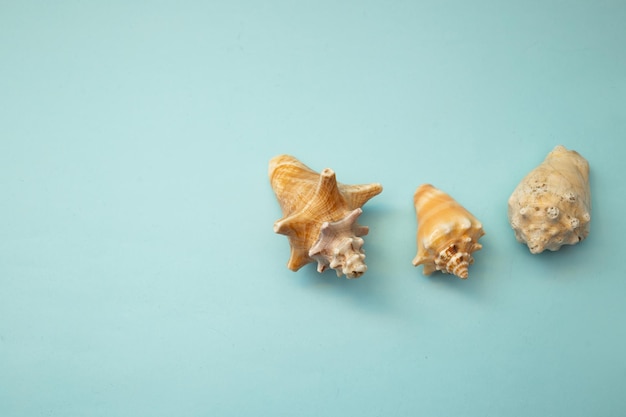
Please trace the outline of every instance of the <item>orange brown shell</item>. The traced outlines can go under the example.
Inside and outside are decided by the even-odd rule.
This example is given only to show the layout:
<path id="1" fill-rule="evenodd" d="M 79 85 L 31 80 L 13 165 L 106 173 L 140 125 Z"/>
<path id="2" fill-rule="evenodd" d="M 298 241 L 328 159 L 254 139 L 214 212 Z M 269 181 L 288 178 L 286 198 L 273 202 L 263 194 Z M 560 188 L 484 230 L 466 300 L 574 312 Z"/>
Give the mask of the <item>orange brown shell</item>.
<path id="1" fill-rule="evenodd" d="M 414 196 L 414 202 L 418 224 L 417 239 L 417 254 L 413 261 L 414 266 L 424 265 L 423 274 L 428 275 L 437 270 L 446 273 L 451 273 L 463 279 L 468 278 L 468 268 L 474 261 L 472 253 L 482 248 L 478 240 L 484 233 L 481 222 L 449 195 L 429 184 L 424 184 L 416 189 Z"/>
<path id="2" fill-rule="evenodd" d="M 357 278 L 365 272 L 366 267 L 363 261 L 365 256 L 362 250 L 363 240 L 360 238 L 368 233 L 368 227 L 357 225 L 356 220 L 362 211 L 361 207 L 370 199 L 382 191 L 381 184 L 347 185 L 337 182 L 334 171 L 328 168 L 318 174 L 291 155 L 280 155 L 271 159 L 269 166 L 269 174 L 270 182 L 282 210 L 283 217 L 274 223 L 274 232 L 287 235 L 291 248 L 291 255 L 287 267 L 294 271 L 311 262 L 318 261 L 318 271 L 322 272 L 329 267 L 336 270 L 338 275 L 344 274 L 349 278 Z"/>

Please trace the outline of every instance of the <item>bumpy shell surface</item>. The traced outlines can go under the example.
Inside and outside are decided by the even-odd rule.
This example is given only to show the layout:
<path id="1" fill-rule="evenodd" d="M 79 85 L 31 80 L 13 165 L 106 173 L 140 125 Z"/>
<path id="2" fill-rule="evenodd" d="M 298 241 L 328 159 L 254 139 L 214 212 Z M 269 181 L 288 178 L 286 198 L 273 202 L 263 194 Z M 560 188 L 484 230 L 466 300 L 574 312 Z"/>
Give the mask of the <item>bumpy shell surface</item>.
<path id="1" fill-rule="evenodd" d="M 554 148 L 540 165 L 533 170 L 521 181 L 508 200 L 508 218 L 518 241 L 527 245 L 531 253 L 537 254 L 546 249 L 556 251 L 566 244 L 575 244 L 587 237 L 590 225 L 591 199 L 589 180 L 589 163 L 579 154 L 560 145 Z"/>
<path id="2" fill-rule="evenodd" d="M 274 223 L 274 232 L 287 235 L 291 248 L 291 255 L 287 265 L 289 269 L 296 271 L 306 264 L 318 261 L 318 271 L 322 272 L 329 267 L 337 272 L 338 277 L 344 274 L 349 278 L 358 278 L 368 269 L 364 263 L 363 240 L 361 236 L 368 234 L 368 227 L 357 225 L 356 220 L 362 212 L 361 207 L 370 199 L 382 191 L 382 186 L 378 183 L 362 185 L 346 185 L 337 182 L 334 171 L 328 168 L 318 173 L 308 167 L 292 156 L 280 155 L 270 160 L 269 167 L 270 182 L 283 212 L 283 217 Z"/>
<path id="3" fill-rule="evenodd" d="M 429 184 L 424 184 L 416 189 L 414 196 L 414 202 L 418 224 L 417 239 L 417 254 L 413 261 L 413 266 L 424 265 L 423 274 L 429 275 L 436 270 L 453 274 L 463 279 L 468 278 L 468 266 L 474 262 L 472 253 L 483 247 L 477 240 L 485 234 L 481 223 L 473 215 L 447 194 Z"/>

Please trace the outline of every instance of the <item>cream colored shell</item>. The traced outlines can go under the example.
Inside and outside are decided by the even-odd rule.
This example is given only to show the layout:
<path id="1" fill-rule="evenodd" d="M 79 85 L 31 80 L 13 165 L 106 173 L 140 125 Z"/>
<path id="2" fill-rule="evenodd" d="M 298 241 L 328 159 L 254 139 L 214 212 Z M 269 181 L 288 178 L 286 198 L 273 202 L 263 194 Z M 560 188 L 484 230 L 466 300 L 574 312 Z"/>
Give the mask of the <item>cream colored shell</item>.
<path id="1" fill-rule="evenodd" d="M 515 189 L 508 201 L 508 218 L 518 241 L 527 245 L 531 253 L 537 254 L 546 249 L 556 251 L 566 244 L 575 244 L 586 238 L 589 232 L 591 216 L 591 198 L 589 182 L 589 163 L 579 154 L 560 145 L 550 152 L 542 163 L 528 174 Z"/>
<path id="2" fill-rule="evenodd" d="M 424 265 L 423 274 L 429 275 L 436 270 L 453 274 L 463 279 L 468 278 L 468 266 L 474 262 L 472 253 L 482 248 L 478 240 L 484 233 L 481 223 L 468 211 L 446 193 L 429 184 L 424 184 L 416 189 L 414 196 L 414 202 L 418 224 L 417 239 L 417 254 L 413 261 L 413 266 Z"/>
<path id="3" fill-rule="evenodd" d="M 271 159 L 269 166 L 269 174 L 270 182 L 283 212 L 283 217 L 274 223 L 274 232 L 287 235 L 291 248 L 291 255 L 287 265 L 289 269 L 296 271 L 306 264 L 317 261 L 319 273 L 328 268 L 336 270 L 338 276 L 344 274 L 349 278 L 359 278 L 367 269 L 364 261 L 363 242 L 361 236 L 368 234 L 368 227 L 357 225 L 356 220 L 362 212 L 361 208 L 369 199 L 382 192 L 382 186 L 378 183 L 363 185 L 346 185 L 337 182 L 334 171 L 328 168 L 318 174 L 291 155 L 281 155 Z"/>

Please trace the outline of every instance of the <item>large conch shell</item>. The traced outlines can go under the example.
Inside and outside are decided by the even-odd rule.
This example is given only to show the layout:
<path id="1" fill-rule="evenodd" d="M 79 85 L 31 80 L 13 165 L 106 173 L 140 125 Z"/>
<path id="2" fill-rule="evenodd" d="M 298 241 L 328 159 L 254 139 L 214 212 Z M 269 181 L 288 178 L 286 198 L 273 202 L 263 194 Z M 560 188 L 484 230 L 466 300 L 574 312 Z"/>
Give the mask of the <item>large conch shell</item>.
<path id="1" fill-rule="evenodd" d="M 413 261 L 413 266 L 424 265 L 423 274 L 429 275 L 436 270 L 453 274 L 463 279 L 468 278 L 468 266 L 474 262 L 472 253 L 483 247 L 477 240 L 485 234 L 481 223 L 468 211 L 449 195 L 429 184 L 424 184 L 418 187 L 414 195 L 414 202 L 418 224 L 417 239 L 417 254 Z"/>
<path id="2" fill-rule="evenodd" d="M 269 174 L 270 182 L 281 207 L 284 217 L 274 223 L 274 232 L 288 236 L 291 249 L 291 255 L 287 265 L 289 269 L 296 271 L 304 265 L 316 261 L 318 262 L 318 272 L 322 272 L 329 267 L 337 271 L 337 276 L 344 274 L 349 278 L 359 278 L 367 269 L 364 262 L 363 241 L 361 237 L 367 234 L 370 229 L 355 222 L 362 211 L 361 207 L 370 199 L 382 191 L 382 186 L 378 183 L 363 185 L 345 185 L 337 182 L 334 171 L 328 168 L 319 173 L 314 171 L 292 156 L 280 155 L 271 159 L 269 165 Z"/>
<path id="3" fill-rule="evenodd" d="M 556 251 L 564 244 L 576 244 L 588 236 L 590 224 L 591 199 L 589 181 L 589 164 L 579 153 L 559 145 L 550 152 L 542 163 L 528 174 L 518 185 L 508 200 L 508 218 L 518 241 L 527 245 L 531 253 L 537 254 L 546 249 Z"/>

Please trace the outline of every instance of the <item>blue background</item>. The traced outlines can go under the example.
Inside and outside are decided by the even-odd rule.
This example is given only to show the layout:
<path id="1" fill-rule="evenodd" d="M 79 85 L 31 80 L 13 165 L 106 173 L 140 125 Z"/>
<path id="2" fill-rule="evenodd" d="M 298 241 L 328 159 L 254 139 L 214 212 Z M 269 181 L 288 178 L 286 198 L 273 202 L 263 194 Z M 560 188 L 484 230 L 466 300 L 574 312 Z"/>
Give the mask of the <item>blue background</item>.
<path id="1" fill-rule="evenodd" d="M 623 416 L 626 412 L 626 283 L 623 260 L 626 135 L 626 3 L 622 1 L 283 1 L 168 2 L 2 1 L 0 7 L 0 410 L 1 416 L 401 416 Z M 281 213 L 266 176 L 269 158 L 288 152 L 318 171 L 330 166 L 342 183 L 382 182 L 385 191 L 365 205 L 360 221 L 371 228 L 365 242 L 369 270 L 360 280 L 337 279 L 332 271 L 319 275 L 312 264 L 295 273 L 287 270 L 288 239 L 271 231 Z M 535 256 L 515 240 L 506 217 L 506 201 L 518 182 L 558 143 L 578 151 L 591 162 L 593 206 L 591 234 L 582 244 Z M 427 181 L 453 195 L 484 223 L 486 234 L 466 282 L 441 273 L 426 277 L 410 263 L 416 252 L 413 191 Z"/>

